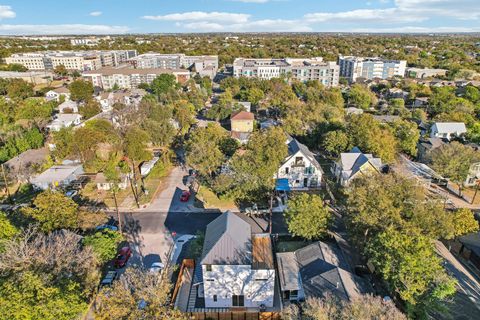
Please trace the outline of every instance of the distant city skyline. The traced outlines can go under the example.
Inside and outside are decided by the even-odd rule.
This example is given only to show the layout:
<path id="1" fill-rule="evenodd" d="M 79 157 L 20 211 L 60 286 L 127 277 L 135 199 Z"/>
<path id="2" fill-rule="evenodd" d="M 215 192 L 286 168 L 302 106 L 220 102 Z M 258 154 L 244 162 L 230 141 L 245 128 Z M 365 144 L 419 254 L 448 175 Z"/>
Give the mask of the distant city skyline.
<path id="1" fill-rule="evenodd" d="M 155 0 L 120 1 L 116 0 L 83 0 L 71 1 L 49 0 L 0 0 L 0 35 L 124 34 L 129 33 L 184 33 L 207 32 L 352 32 L 375 33 L 423 33 L 480 32 L 480 0 L 371 0 L 363 1 L 343 0 L 338 1 L 328 0 L 179 0 L 175 1 Z"/>

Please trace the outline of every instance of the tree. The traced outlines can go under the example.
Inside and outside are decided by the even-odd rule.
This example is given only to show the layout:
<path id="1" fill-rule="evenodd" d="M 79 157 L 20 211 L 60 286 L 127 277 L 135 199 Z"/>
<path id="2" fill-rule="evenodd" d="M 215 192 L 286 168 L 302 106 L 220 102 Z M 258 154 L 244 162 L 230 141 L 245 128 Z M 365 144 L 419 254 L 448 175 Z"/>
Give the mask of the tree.
<path id="1" fill-rule="evenodd" d="M 0 257 L 0 314 L 2 319 L 33 319 L 37 320 L 46 319 L 55 319 L 64 320 L 78 318 L 87 308 L 87 298 L 91 295 L 99 280 L 99 275 L 95 258 L 91 249 L 80 245 L 80 236 L 72 232 L 65 230 L 44 234 L 33 228 L 28 228 L 20 234 L 4 243 L 4 252 Z"/>
<path id="2" fill-rule="evenodd" d="M 291 305 L 282 311 L 282 319 L 287 320 L 348 320 L 352 319 L 367 320 L 405 320 L 408 318 L 397 309 L 392 301 L 384 301 L 381 297 L 369 295 L 362 295 L 355 297 L 348 301 L 341 301 L 335 296 L 329 295 L 323 298 L 309 298 L 301 305 L 302 313 L 296 305 Z"/>
<path id="3" fill-rule="evenodd" d="M 237 153 L 232 157 L 231 166 L 234 183 L 229 191 L 234 198 L 245 200 L 258 199 L 258 197 L 265 196 L 274 189 L 274 177 L 282 161 L 286 158 L 288 151 L 285 133 L 279 128 L 274 127 L 263 131 L 254 132 L 246 146 L 245 152 L 242 154 Z"/>
<path id="4" fill-rule="evenodd" d="M 373 106 L 377 103 L 377 99 L 374 93 L 370 91 L 368 87 L 363 86 L 359 84 L 354 84 L 350 89 L 348 96 L 348 103 L 354 105 L 362 109 L 366 110 Z"/>
<path id="5" fill-rule="evenodd" d="M 429 158 L 433 169 L 443 176 L 450 179 L 459 185 L 460 194 L 464 183 L 468 176 L 471 165 L 479 159 L 479 153 L 472 148 L 464 145 L 458 142 L 454 141 L 452 142 L 441 146 L 435 149 L 430 153 Z"/>
<path id="6" fill-rule="evenodd" d="M 78 205 L 71 199 L 67 197 L 60 192 L 48 190 L 38 194 L 33 202 L 34 208 L 24 208 L 22 212 L 26 215 L 31 217 L 38 221 L 42 230 L 48 232 L 58 229 L 73 229 L 78 226 L 77 215 Z"/>
<path id="7" fill-rule="evenodd" d="M 100 292 L 99 297 L 100 302 L 95 312 L 95 319 L 103 320 L 126 319 L 130 320 L 139 319 L 185 320 L 188 318 L 184 314 L 177 310 L 173 309 L 169 306 L 169 293 L 171 289 L 171 285 L 165 277 L 159 277 L 158 274 L 135 268 L 127 268 L 122 277 L 122 281 L 117 281 L 113 283 L 112 287 L 105 288 Z M 164 274 L 168 273 L 165 269 Z"/>
<path id="8" fill-rule="evenodd" d="M 330 131 L 323 135 L 321 145 L 324 150 L 335 156 L 337 156 L 341 153 L 349 149 L 350 145 L 350 141 L 349 138 L 345 132 L 340 130 L 336 130 L 334 131 Z"/>
<path id="9" fill-rule="evenodd" d="M 394 137 L 397 139 L 399 149 L 409 155 L 413 157 L 417 156 L 417 144 L 420 137 L 420 133 L 417 127 L 416 123 L 405 120 L 399 120 L 392 123 Z"/>
<path id="10" fill-rule="evenodd" d="M 359 147 L 362 151 L 362 152 L 371 153 L 381 158 L 383 162 L 390 163 L 394 161 L 396 153 L 396 140 L 389 127 L 381 126 L 371 115 L 365 114 L 360 115 L 353 115 L 348 118 L 346 132 L 353 146 Z"/>
<path id="11" fill-rule="evenodd" d="M 59 64 L 61 65 L 57 65 L 54 69 L 54 72 L 55 74 L 60 76 L 64 76 L 68 75 L 68 70 L 66 68 L 63 64 Z"/>
<path id="12" fill-rule="evenodd" d="M 151 153 L 147 149 L 147 145 L 150 138 L 148 134 L 143 130 L 137 127 L 129 127 L 125 135 L 124 142 L 124 149 L 125 155 L 130 159 L 132 166 L 133 180 L 134 181 L 130 180 L 134 196 L 136 201 L 137 207 L 140 207 L 139 201 L 139 197 L 137 185 L 138 177 L 138 166 L 139 162 L 144 161 L 151 159 Z"/>
<path id="13" fill-rule="evenodd" d="M 70 94 L 70 98 L 74 101 L 80 101 L 78 102 L 90 100 L 94 92 L 93 84 L 90 82 L 85 80 L 79 79 L 74 81 L 69 85 Z"/>
<path id="14" fill-rule="evenodd" d="M 17 99 L 21 100 L 34 96 L 34 94 L 33 85 L 21 79 L 12 79 L 7 86 L 7 95 L 12 99 Z"/>
<path id="15" fill-rule="evenodd" d="M 150 86 L 151 90 L 158 96 L 165 94 L 172 89 L 176 87 L 176 79 L 174 75 L 170 74 L 161 74 L 153 80 Z"/>
<path id="16" fill-rule="evenodd" d="M 94 253 L 101 264 L 104 264 L 113 259 L 116 255 L 118 246 L 123 239 L 122 235 L 119 232 L 110 230 L 103 230 L 105 231 L 95 233 L 91 235 L 86 236 L 83 240 L 84 245 L 92 247 Z"/>
<path id="17" fill-rule="evenodd" d="M 406 302 L 410 315 L 423 316 L 430 309 L 434 308 L 438 302 L 455 293 L 455 280 L 447 275 L 441 264 L 441 260 L 434 251 L 431 240 L 412 231 L 407 233 L 401 232 L 391 227 L 377 235 L 367 246 L 366 250 L 370 258 L 370 261 L 395 292 Z"/>
<path id="18" fill-rule="evenodd" d="M 219 168 L 224 161 L 225 157 L 220 148 L 221 141 L 226 138 L 226 132 L 217 123 L 204 128 L 197 128 L 193 130 L 186 145 L 186 160 L 188 164 L 198 171 L 201 175 L 210 176 Z"/>
<path id="19" fill-rule="evenodd" d="M 89 99 L 84 105 L 79 107 L 79 112 L 85 120 L 89 119 L 98 114 L 102 111 L 101 107 L 98 101 L 91 99 Z"/>
<path id="20" fill-rule="evenodd" d="M 327 229 L 332 217 L 327 207 L 324 206 L 323 201 L 320 196 L 303 193 L 296 195 L 288 201 L 288 208 L 285 213 L 289 232 L 296 236 L 302 237 L 308 240 L 317 239 L 323 236 L 327 233 Z"/>
<path id="21" fill-rule="evenodd" d="M 479 223 L 475 218 L 473 213 L 470 209 L 464 208 L 460 208 L 453 213 L 454 237 L 458 237 L 470 233 L 477 232 L 479 229 Z"/>
<path id="22" fill-rule="evenodd" d="M 68 128 L 63 128 L 56 132 L 53 132 L 53 141 L 55 145 L 55 148 L 52 153 L 56 160 L 60 160 L 64 159 L 72 153 L 73 149 L 73 139 L 74 135 L 72 126 Z"/>

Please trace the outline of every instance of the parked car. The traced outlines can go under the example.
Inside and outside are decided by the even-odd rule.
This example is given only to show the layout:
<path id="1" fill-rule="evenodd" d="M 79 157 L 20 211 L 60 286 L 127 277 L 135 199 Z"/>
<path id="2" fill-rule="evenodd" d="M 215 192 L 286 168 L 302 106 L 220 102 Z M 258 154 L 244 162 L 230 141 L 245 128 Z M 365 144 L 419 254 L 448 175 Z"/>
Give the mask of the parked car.
<path id="1" fill-rule="evenodd" d="M 154 262 L 149 269 L 150 272 L 155 273 L 160 273 L 164 268 L 165 267 L 163 263 L 161 262 Z"/>
<path id="2" fill-rule="evenodd" d="M 108 271 L 104 278 L 102 280 L 100 284 L 100 286 L 110 286 L 117 277 L 117 271 Z"/>
<path id="3" fill-rule="evenodd" d="M 70 198 L 71 198 L 75 197 L 78 193 L 78 191 L 76 190 L 70 190 L 66 192 L 65 195 L 66 196 Z"/>
<path id="4" fill-rule="evenodd" d="M 181 202 L 187 202 L 189 199 L 191 195 L 190 191 L 184 190 L 186 191 L 183 191 L 181 196 L 180 199 Z"/>
<path id="5" fill-rule="evenodd" d="M 121 248 L 118 253 L 114 263 L 114 266 L 118 268 L 121 268 L 125 266 L 132 254 L 131 248 L 127 246 L 122 248 Z"/>
<path id="6" fill-rule="evenodd" d="M 101 231 L 105 230 L 118 231 L 118 228 L 116 226 L 109 224 L 102 224 L 104 225 L 100 225 L 96 227 L 95 228 L 96 231 Z"/>

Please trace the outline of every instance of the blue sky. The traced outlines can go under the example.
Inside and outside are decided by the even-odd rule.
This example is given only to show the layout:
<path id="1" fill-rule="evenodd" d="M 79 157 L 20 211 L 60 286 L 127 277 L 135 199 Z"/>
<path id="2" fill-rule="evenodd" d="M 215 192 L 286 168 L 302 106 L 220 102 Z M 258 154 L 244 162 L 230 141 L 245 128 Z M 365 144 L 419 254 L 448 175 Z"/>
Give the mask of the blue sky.
<path id="1" fill-rule="evenodd" d="M 420 32 L 480 32 L 480 0 L 310 0 L 123 0 L 0 0 L 0 34 L 112 34 L 135 33 L 190 32 L 289 32 Z"/>

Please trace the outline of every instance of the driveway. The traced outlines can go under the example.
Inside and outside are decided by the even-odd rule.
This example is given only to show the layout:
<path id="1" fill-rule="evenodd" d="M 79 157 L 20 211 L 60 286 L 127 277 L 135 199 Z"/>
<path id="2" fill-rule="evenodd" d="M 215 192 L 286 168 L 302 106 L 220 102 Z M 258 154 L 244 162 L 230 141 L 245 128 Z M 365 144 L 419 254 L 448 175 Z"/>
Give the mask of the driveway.
<path id="1" fill-rule="evenodd" d="M 193 193 L 188 202 L 181 202 L 180 197 L 183 190 L 189 190 L 185 184 L 188 174 L 188 169 L 178 166 L 173 168 L 168 177 L 163 180 L 161 188 L 151 203 L 151 204 L 137 211 L 142 212 L 183 212 L 196 211 L 200 210 L 193 207 L 195 195 Z"/>

